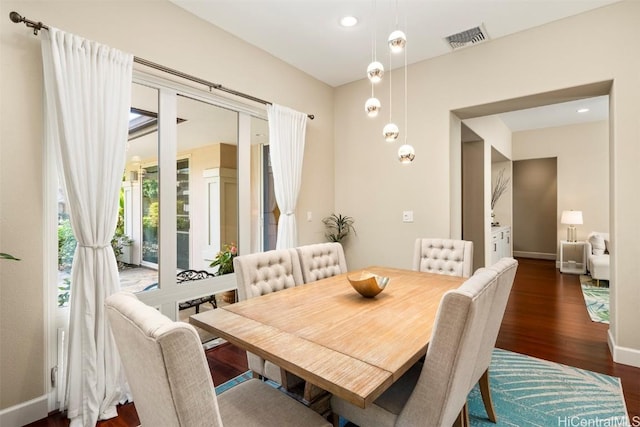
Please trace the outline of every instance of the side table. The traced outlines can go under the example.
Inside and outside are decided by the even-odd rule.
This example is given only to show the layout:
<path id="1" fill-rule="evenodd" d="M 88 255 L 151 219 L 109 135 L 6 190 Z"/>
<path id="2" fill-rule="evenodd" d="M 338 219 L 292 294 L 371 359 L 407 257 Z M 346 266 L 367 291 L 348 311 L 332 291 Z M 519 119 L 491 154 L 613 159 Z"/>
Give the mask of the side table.
<path id="1" fill-rule="evenodd" d="M 586 241 L 581 241 L 571 242 L 564 240 L 560 240 L 560 270 L 562 273 L 579 274 L 586 274 Z"/>

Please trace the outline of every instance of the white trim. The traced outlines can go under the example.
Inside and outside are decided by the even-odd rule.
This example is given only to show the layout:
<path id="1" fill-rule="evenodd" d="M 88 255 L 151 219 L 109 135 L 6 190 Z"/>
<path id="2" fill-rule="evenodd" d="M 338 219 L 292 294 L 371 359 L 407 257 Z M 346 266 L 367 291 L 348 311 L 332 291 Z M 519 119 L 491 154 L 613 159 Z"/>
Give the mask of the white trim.
<path id="1" fill-rule="evenodd" d="M 212 92 L 200 87 L 191 86 L 171 79 L 165 78 L 142 71 L 134 69 L 132 83 L 138 83 L 156 88 L 162 88 L 171 90 L 184 95 L 188 95 L 191 98 L 241 113 L 245 113 L 263 119 L 267 119 L 266 109 L 264 105 L 255 106 L 248 103 L 241 102 L 226 96 L 221 92 Z"/>
<path id="2" fill-rule="evenodd" d="M 47 417 L 48 413 L 47 407 L 48 405 L 48 395 L 46 394 L 37 398 L 0 410 L 0 425 L 7 427 L 16 427 L 23 426 Z"/>
<path id="3" fill-rule="evenodd" d="M 615 345 L 615 340 L 611 332 L 611 328 L 608 331 L 608 343 L 611 354 L 614 362 L 635 367 L 640 368 L 640 350 Z"/>
<path id="4" fill-rule="evenodd" d="M 530 258 L 537 259 L 556 260 L 556 254 L 544 253 L 537 252 L 517 251 L 513 251 L 513 256 L 516 257 Z M 557 262 L 556 268 L 559 268 L 559 264 Z"/>

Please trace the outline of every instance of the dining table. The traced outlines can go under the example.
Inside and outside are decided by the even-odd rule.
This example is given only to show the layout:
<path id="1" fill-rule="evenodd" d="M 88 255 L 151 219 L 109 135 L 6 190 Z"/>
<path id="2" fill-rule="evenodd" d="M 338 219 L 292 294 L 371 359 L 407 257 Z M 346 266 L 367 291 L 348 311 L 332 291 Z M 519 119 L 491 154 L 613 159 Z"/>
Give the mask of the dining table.
<path id="1" fill-rule="evenodd" d="M 457 288 L 464 282 L 465 278 L 394 268 L 373 266 L 256 297 L 191 316 L 190 323 L 210 332 L 241 348 L 268 360 L 319 388 L 363 408 L 376 399 L 426 353 L 440 302 L 445 292 Z M 374 298 L 365 298 L 355 291 L 346 277 L 359 276 L 364 272 L 387 277 L 389 281 L 385 289 Z"/>

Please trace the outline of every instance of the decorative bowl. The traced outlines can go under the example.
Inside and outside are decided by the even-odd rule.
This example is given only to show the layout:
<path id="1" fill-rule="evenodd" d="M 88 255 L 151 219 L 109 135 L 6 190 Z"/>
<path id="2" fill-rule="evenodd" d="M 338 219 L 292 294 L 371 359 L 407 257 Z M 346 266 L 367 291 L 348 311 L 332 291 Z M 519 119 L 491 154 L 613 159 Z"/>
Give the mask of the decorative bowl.
<path id="1" fill-rule="evenodd" d="M 354 289 L 364 297 L 369 298 L 373 298 L 385 288 L 389 281 L 389 277 L 380 276 L 366 271 L 363 271 L 346 277 Z"/>

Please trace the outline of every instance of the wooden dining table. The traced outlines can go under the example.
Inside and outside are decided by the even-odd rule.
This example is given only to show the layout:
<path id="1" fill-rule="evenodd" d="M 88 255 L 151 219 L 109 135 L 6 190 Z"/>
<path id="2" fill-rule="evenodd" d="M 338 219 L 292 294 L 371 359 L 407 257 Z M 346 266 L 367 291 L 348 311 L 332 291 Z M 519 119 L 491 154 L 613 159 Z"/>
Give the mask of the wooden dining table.
<path id="1" fill-rule="evenodd" d="M 444 293 L 461 285 L 465 278 L 383 267 L 371 267 L 363 270 L 391 279 L 385 289 L 374 298 L 364 298 L 352 288 L 346 276 L 360 276 L 361 270 L 339 275 L 254 298 L 191 316 L 190 323 L 217 335 L 239 347 L 256 354 L 324 390 L 363 408 L 373 401 L 425 354 L 435 320 L 438 307 Z"/>

